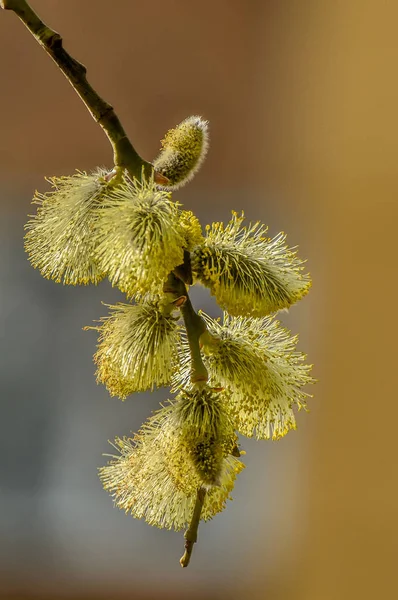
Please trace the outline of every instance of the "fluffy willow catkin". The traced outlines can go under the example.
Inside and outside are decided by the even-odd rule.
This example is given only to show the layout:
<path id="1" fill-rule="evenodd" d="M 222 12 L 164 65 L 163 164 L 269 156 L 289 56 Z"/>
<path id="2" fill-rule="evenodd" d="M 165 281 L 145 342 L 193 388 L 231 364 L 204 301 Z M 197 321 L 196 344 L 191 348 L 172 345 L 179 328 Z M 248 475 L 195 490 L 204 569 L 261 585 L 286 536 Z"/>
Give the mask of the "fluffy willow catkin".
<path id="1" fill-rule="evenodd" d="M 178 189 L 190 181 L 198 171 L 203 162 L 208 150 L 208 122 L 197 116 L 190 116 L 174 128 L 168 131 L 162 141 L 162 149 L 160 153 L 153 163 L 155 171 L 166 177 L 170 181 L 165 188 L 172 190 Z"/>
<path id="2" fill-rule="evenodd" d="M 38 205 L 37 212 L 26 225 L 25 246 L 32 266 L 39 269 L 44 278 L 54 279 L 57 283 L 74 285 L 96 283 L 102 280 L 105 275 L 96 258 L 96 249 L 97 243 L 95 232 L 98 222 L 98 210 L 108 189 L 106 178 L 107 172 L 101 168 L 90 174 L 78 171 L 74 176 L 54 177 L 48 179 L 52 189 L 44 194 L 36 192 L 32 202 Z"/>
<path id="3" fill-rule="evenodd" d="M 133 438 L 116 438 L 114 446 L 120 454 L 113 456 L 108 465 L 100 469 L 100 477 L 104 486 L 113 496 L 116 505 L 136 518 L 143 518 L 151 525 L 164 528 L 179 530 L 187 526 L 191 518 L 196 499 L 197 490 L 203 485 L 203 480 L 189 454 L 189 449 L 192 439 L 175 424 L 181 420 L 176 414 L 176 400 L 169 403 L 152 416 Z M 209 488 L 204 501 L 201 519 L 207 521 L 225 508 L 226 501 L 230 499 L 236 477 L 244 466 L 238 458 L 226 454 L 223 462 L 218 484 Z"/>
<path id="4" fill-rule="evenodd" d="M 287 247 L 285 235 L 281 233 L 272 239 L 267 237 L 267 228 L 258 222 L 247 227 L 241 227 L 244 217 L 232 212 L 232 218 L 226 226 L 222 223 L 215 223 L 207 227 L 207 236 L 203 244 L 199 245 L 192 251 L 191 258 L 193 272 L 197 280 L 210 289 L 220 306 L 234 316 L 244 316 L 261 317 L 282 309 L 287 308 L 300 299 L 307 293 L 311 285 L 309 274 L 303 274 L 304 264 L 297 256 L 295 251 Z"/>
<path id="5" fill-rule="evenodd" d="M 237 440 L 234 429 L 221 393 L 215 393 L 206 386 L 200 389 L 184 390 L 177 395 L 173 417 L 174 421 L 175 431 L 179 433 L 182 442 L 186 448 L 187 454 L 200 478 L 203 485 L 209 486 L 218 485 L 221 480 L 224 458 L 231 454 Z"/>
<path id="6" fill-rule="evenodd" d="M 229 408 L 234 427 L 239 433 L 248 437 L 254 436 L 258 439 L 280 439 L 290 430 L 297 428 L 293 407 L 304 408 L 309 394 L 303 390 L 304 386 L 315 382 L 310 374 L 313 365 L 305 364 L 306 355 L 296 350 L 297 336 L 293 336 L 272 316 L 259 319 L 238 317 L 231 317 L 225 312 L 221 323 L 202 313 L 208 331 L 201 336 L 203 359 L 210 376 L 209 385 L 217 387 L 223 387 L 227 395 Z M 174 389 L 184 388 L 189 385 L 190 363 L 189 347 L 185 339 L 181 347 L 179 372 L 174 376 Z"/>
<path id="7" fill-rule="evenodd" d="M 159 189 L 153 180 L 133 181 L 126 177 L 122 184 L 111 189 L 98 211 L 98 226 L 94 232 L 96 249 L 96 257 L 102 270 L 107 273 L 111 282 L 129 297 L 139 297 L 146 294 L 160 294 L 168 274 L 183 261 L 186 241 L 180 223 L 181 213 L 178 203 L 172 201 L 170 193 Z"/>
<path id="8" fill-rule="evenodd" d="M 101 319 L 101 324 L 96 327 L 89 327 L 85 329 L 96 329 L 99 333 L 99 343 L 94 359 L 97 366 L 97 382 L 105 385 L 111 395 L 124 399 L 132 393 L 149 390 L 169 384 L 172 376 L 177 369 L 179 352 L 178 348 L 180 335 L 176 319 L 165 307 L 160 300 L 140 301 L 136 305 L 122 303 L 109 307 L 111 311 L 110 315 Z"/>

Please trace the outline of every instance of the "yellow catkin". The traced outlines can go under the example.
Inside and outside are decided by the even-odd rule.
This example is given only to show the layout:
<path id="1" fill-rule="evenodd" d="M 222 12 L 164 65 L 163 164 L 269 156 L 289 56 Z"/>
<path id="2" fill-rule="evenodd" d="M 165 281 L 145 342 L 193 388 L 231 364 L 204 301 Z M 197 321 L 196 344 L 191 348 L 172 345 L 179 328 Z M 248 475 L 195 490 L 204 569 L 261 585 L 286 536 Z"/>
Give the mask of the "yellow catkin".
<path id="1" fill-rule="evenodd" d="M 95 231 L 98 225 L 98 208 L 102 203 L 108 187 L 105 178 L 106 172 L 100 169 L 90 174 L 79 172 L 69 177 L 56 177 L 48 179 L 52 187 L 50 192 L 44 194 L 36 193 L 32 202 L 38 205 L 37 212 L 26 225 L 25 247 L 32 265 L 39 270 L 44 277 L 67 285 L 96 284 L 105 277 L 104 270 L 99 266 L 95 255 L 96 247 Z"/>
<path id="2" fill-rule="evenodd" d="M 127 179 L 121 185 L 110 192 L 98 212 L 98 227 L 96 231 L 96 255 L 99 265 L 108 274 L 110 281 L 129 297 L 137 297 L 147 294 L 160 294 L 169 273 L 183 262 L 185 241 L 184 234 L 180 226 L 180 214 L 179 205 L 171 200 L 170 193 L 160 189 L 151 181 L 138 182 Z"/>
<path id="3" fill-rule="evenodd" d="M 136 304 L 121 304 L 110 306 L 111 312 L 109 316 L 102 319 L 102 324 L 95 328 L 99 331 L 99 343 L 94 359 L 97 366 L 97 381 L 104 384 L 112 396 L 117 396 L 123 399 L 133 393 L 148 390 L 153 390 L 155 386 L 159 387 L 168 385 L 178 366 L 178 360 L 179 328 L 173 316 L 163 314 L 156 301 L 144 301 Z"/>
<path id="4" fill-rule="evenodd" d="M 286 246 L 286 237 L 282 232 L 272 239 L 266 237 L 267 228 L 258 223 L 242 228 L 243 217 L 233 213 L 231 221 L 225 226 L 221 223 L 214 223 L 207 230 L 207 236 L 203 244 L 198 245 L 192 252 L 191 257 L 192 269 L 197 281 L 208 287 L 220 306 L 234 316 L 261 317 L 288 307 L 299 300 L 309 291 L 311 280 L 308 274 L 303 274 L 304 262 L 298 258 L 296 252 Z"/>
<path id="5" fill-rule="evenodd" d="M 225 313 L 222 323 L 202 313 L 207 326 L 207 332 L 201 338 L 203 359 L 209 374 L 209 385 L 223 388 L 235 429 L 241 434 L 250 437 L 254 436 L 259 439 L 279 439 L 296 426 L 293 408 L 305 408 L 309 394 L 303 390 L 304 386 L 315 382 L 310 374 L 312 365 L 305 364 L 306 355 L 296 350 L 297 336 L 292 336 L 273 316 L 259 319 L 238 317 L 232 317 Z M 190 364 L 189 346 L 185 339 L 181 347 L 179 372 L 174 376 L 174 390 L 189 384 Z"/>
<path id="6" fill-rule="evenodd" d="M 191 116 L 186 119 L 176 127 L 168 131 L 162 141 L 162 149 L 159 155 L 153 162 L 155 170 L 169 180 L 168 189 L 177 189 L 190 181 L 199 169 L 207 153 L 208 147 L 208 123 L 199 116 Z"/>
<path id="7" fill-rule="evenodd" d="M 190 458 L 183 436 L 175 429 L 175 405 L 169 404 L 159 411 L 145 423 L 139 433 L 132 438 L 116 439 L 114 446 L 121 453 L 112 459 L 108 465 L 100 469 L 100 477 L 105 489 L 111 493 L 117 506 L 137 518 L 144 518 L 149 524 L 162 528 L 180 530 L 188 525 L 195 503 L 197 490 L 204 483 Z M 236 477 L 244 467 L 241 461 L 231 455 L 224 457 L 218 485 L 209 488 L 205 498 L 201 518 L 206 521 L 210 519 L 225 508 L 226 502 L 230 499 Z"/>

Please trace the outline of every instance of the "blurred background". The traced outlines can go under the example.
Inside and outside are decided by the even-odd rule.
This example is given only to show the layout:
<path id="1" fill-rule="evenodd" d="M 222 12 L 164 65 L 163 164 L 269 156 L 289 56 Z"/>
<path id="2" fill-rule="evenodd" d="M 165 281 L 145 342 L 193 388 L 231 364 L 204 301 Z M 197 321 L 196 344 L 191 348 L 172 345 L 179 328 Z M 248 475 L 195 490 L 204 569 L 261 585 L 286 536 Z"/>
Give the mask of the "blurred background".
<path id="1" fill-rule="evenodd" d="M 207 160 L 194 181 L 175 196 L 204 223 L 229 219 L 230 211 L 244 209 L 248 219 L 265 221 L 273 235 L 284 229 L 292 246 L 298 244 L 315 282 L 310 295 L 280 318 L 300 339 L 299 347 L 315 365 L 314 375 L 319 379 L 308 414 L 298 414 L 298 429 L 279 442 L 243 441 L 247 467 L 239 478 L 232 503 L 210 523 L 201 525 L 190 568 L 181 570 L 178 561 L 183 549 L 182 533 L 159 531 L 114 509 L 111 498 L 102 489 L 95 470 L 106 462 L 107 440 L 134 431 L 168 393 L 166 389 L 120 401 L 95 384 L 93 358 L 97 335 L 81 329 L 107 312 L 100 302 L 114 303 L 123 297 L 105 282 L 96 288 L 66 288 L 44 280 L 29 264 L 23 249 L 23 230 L 34 189 L 47 190 L 43 177 L 112 165 L 111 147 L 69 84 L 13 13 L 0 11 L 0 396 L 1 400 L 0 473 L 0 598 L 133 599 L 170 598 L 322 600 L 369 599 L 394 596 L 398 544 L 396 343 L 398 176 L 397 4 L 395 0 L 224 0 L 131 2 L 127 0 L 31 0 L 42 19 L 63 35 L 66 49 L 88 67 L 88 80 L 114 107 L 139 153 L 150 161 L 156 156 L 163 133 L 190 114 L 199 114 L 210 121 L 211 145 Z M 216 306 L 204 288 L 193 293 L 195 306 L 215 315 Z"/>

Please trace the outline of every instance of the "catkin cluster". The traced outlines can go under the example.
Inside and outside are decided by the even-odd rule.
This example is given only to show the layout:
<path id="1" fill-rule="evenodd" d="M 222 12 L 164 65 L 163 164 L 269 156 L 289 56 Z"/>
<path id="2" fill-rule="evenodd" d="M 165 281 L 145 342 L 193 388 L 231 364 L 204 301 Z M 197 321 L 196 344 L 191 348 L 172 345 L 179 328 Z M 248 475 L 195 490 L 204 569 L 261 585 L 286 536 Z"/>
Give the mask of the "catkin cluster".
<path id="1" fill-rule="evenodd" d="M 171 396 L 132 438 L 117 438 L 114 445 L 118 453 L 100 472 L 101 480 L 120 508 L 159 527 L 180 529 L 189 525 L 199 489 L 206 490 L 201 516 L 205 521 L 224 509 L 243 465 L 237 434 L 260 439 L 279 439 L 296 426 L 294 408 L 305 408 L 308 395 L 303 386 L 313 382 L 303 354 L 296 349 L 297 338 L 281 326 L 275 315 L 279 310 L 288 308 L 308 292 L 312 282 L 295 250 L 288 247 L 284 233 L 268 238 L 267 228 L 259 223 L 245 225 L 243 214 L 233 213 L 228 223 L 214 223 L 203 230 L 197 218 L 171 197 L 171 192 L 190 180 L 202 163 L 208 149 L 208 125 L 198 116 L 188 118 L 165 136 L 160 154 L 153 163 L 155 173 L 162 175 L 162 187 L 153 179 L 131 180 L 123 171 L 99 169 L 90 174 L 79 172 L 69 177 L 50 178 L 51 192 L 34 195 L 39 208 L 26 227 L 25 246 L 32 264 L 45 277 L 69 285 L 97 283 L 106 277 L 126 295 L 126 302 L 109 307 L 109 314 L 93 327 L 100 334 L 95 358 L 97 382 L 105 385 L 110 394 L 125 400 L 130 394 L 170 385 Z M 193 284 L 206 285 L 224 312 L 222 321 L 192 310 L 186 287 Z"/>

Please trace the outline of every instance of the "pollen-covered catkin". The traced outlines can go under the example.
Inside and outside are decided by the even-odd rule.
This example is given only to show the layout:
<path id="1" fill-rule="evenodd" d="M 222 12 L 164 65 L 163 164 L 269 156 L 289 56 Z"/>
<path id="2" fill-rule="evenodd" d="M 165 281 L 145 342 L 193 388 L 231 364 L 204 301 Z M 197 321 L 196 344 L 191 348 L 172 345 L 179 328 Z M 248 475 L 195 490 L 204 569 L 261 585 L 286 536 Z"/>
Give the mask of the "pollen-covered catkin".
<path id="1" fill-rule="evenodd" d="M 108 187 L 105 177 L 107 172 L 101 168 L 90 174 L 78 171 L 74 176 L 54 177 L 48 179 L 52 187 L 51 191 L 44 194 L 36 193 L 32 202 L 39 205 L 37 212 L 26 225 L 25 247 L 32 265 L 40 270 L 43 277 L 54 280 L 58 283 L 74 285 L 97 283 L 105 276 L 104 270 L 99 266 L 95 254 L 97 243 L 95 233 L 98 222 L 98 208 L 102 203 Z"/>
<path id="2" fill-rule="evenodd" d="M 304 264 L 297 256 L 295 251 L 288 248 L 285 242 L 286 236 L 281 233 L 271 240 L 266 236 L 267 228 L 259 223 L 242 228 L 243 217 L 233 213 L 231 221 L 225 226 L 221 223 L 214 223 L 207 228 L 207 236 L 204 243 L 193 249 L 191 256 L 192 269 L 197 281 L 208 287 L 220 306 L 234 316 L 261 317 L 290 306 L 304 296 L 312 283 L 308 274 L 303 274 Z"/>
<path id="3" fill-rule="evenodd" d="M 209 374 L 209 385 L 224 388 L 231 416 L 236 430 L 243 435 L 260 439 L 279 439 L 296 426 L 293 407 L 304 408 L 309 394 L 303 390 L 304 386 L 315 382 L 310 374 L 312 366 L 305 364 L 305 355 L 296 350 L 297 336 L 293 336 L 272 316 L 260 319 L 237 317 L 231 317 L 225 312 L 222 323 L 202 313 L 207 326 L 207 332 L 201 336 L 203 359 Z M 174 389 L 188 385 L 190 369 L 189 347 L 185 339 L 180 357 L 180 369 L 174 377 Z"/>
<path id="4" fill-rule="evenodd" d="M 142 296 L 146 294 L 161 294 L 165 280 L 170 272 L 183 262 L 185 241 L 184 234 L 180 225 L 180 214 L 179 205 L 171 200 L 170 193 L 159 189 L 152 180 L 140 182 L 126 178 L 122 184 L 113 188 L 98 211 L 99 226 L 96 230 L 96 255 L 99 265 L 108 274 L 110 281 L 130 298 Z"/>
<path id="5" fill-rule="evenodd" d="M 179 328 L 175 317 L 171 314 L 171 310 L 165 311 L 161 301 L 141 301 L 134 305 L 121 303 L 110 307 L 111 311 L 110 315 L 101 319 L 101 325 L 93 328 L 99 331 L 99 346 L 94 358 L 97 368 L 97 381 L 104 384 L 112 396 L 117 396 L 123 399 L 133 393 L 149 390 L 169 384 L 172 376 L 178 365 L 179 343 L 180 339 Z"/>
<path id="6" fill-rule="evenodd" d="M 188 454 L 184 438 L 175 428 L 175 403 L 169 403 L 148 420 L 133 438 L 116 439 L 114 446 L 121 454 L 113 457 L 108 465 L 100 469 L 100 477 L 105 488 L 112 493 L 116 505 L 136 518 L 144 518 L 150 525 L 178 530 L 187 526 L 192 516 L 197 492 L 203 482 Z M 206 494 L 201 517 L 205 521 L 210 519 L 225 508 L 226 501 L 230 499 L 236 477 L 244 467 L 243 463 L 233 456 L 228 455 L 224 458 L 218 486 L 211 486 Z"/>
<path id="7" fill-rule="evenodd" d="M 236 441 L 233 425 L 222 397 L 222 393 L 215 393 L 206 386 L 200 389 L 182 390 L 176 398 L 174 417 L 175 431 L 180 435 L 182 444 L 186 447 L 187 453 L 203 485 L 218 485 L 221 478 L 224 458 L 231 453 Z"/>

